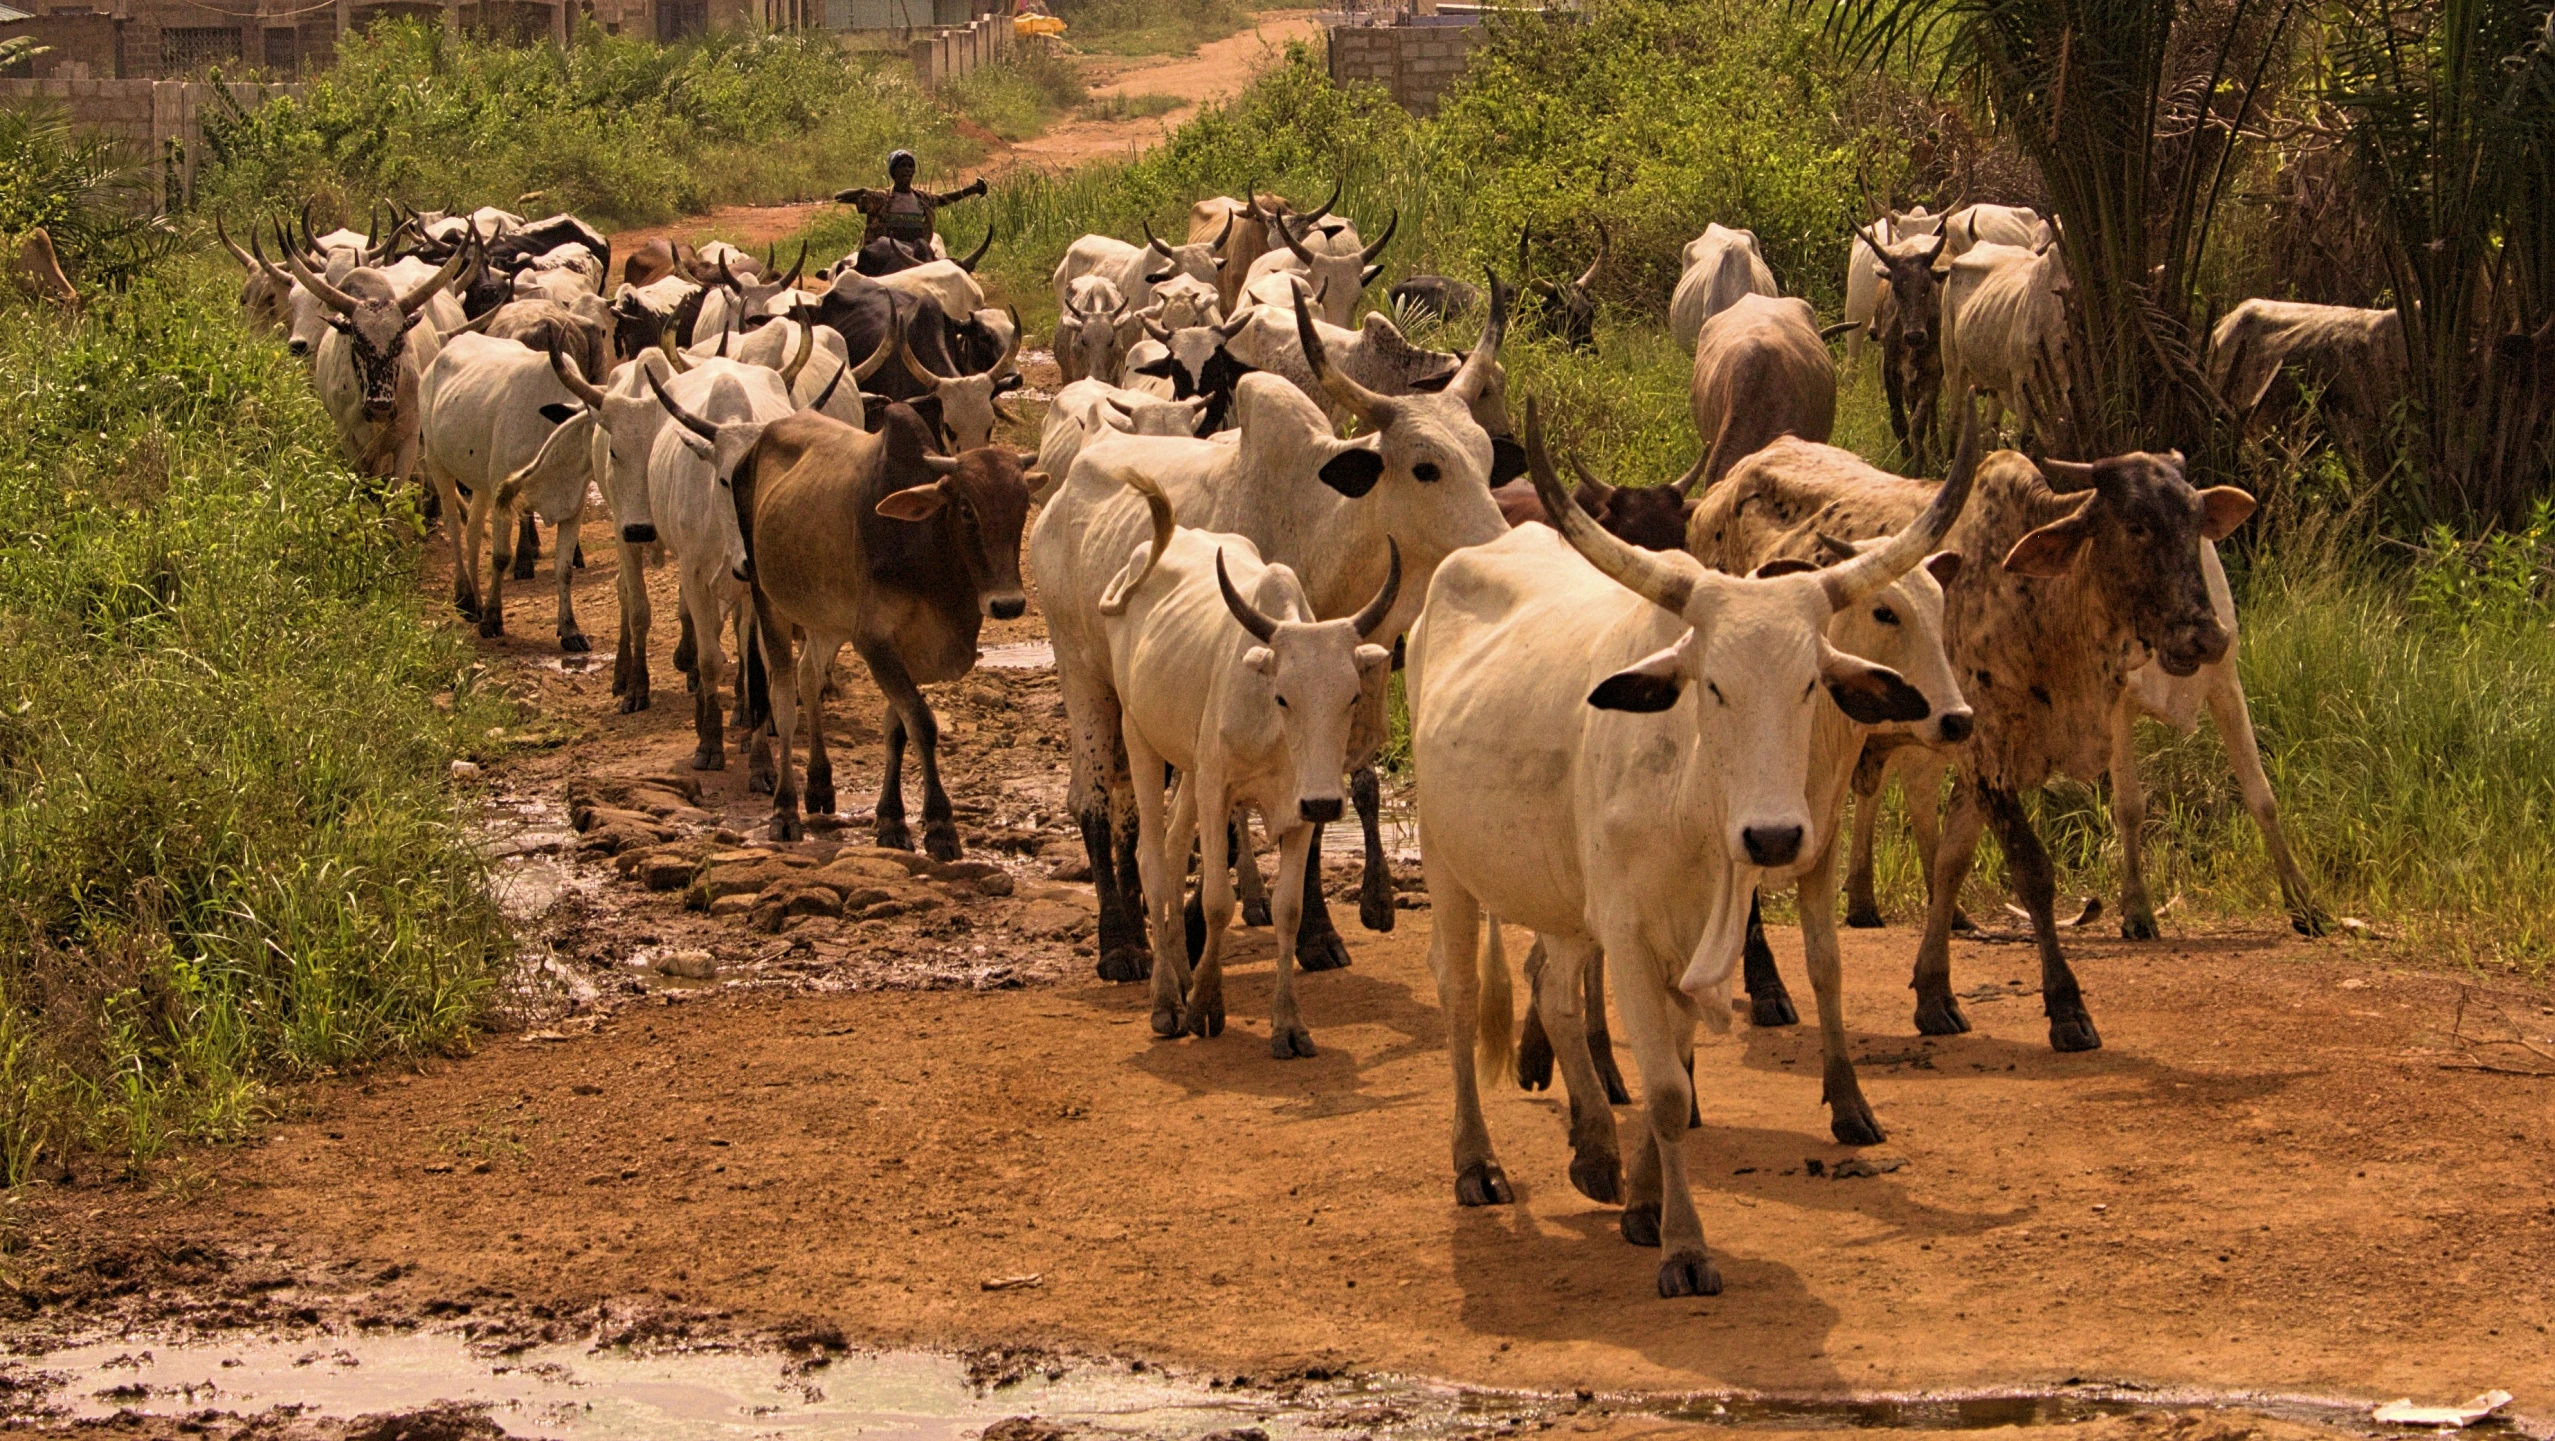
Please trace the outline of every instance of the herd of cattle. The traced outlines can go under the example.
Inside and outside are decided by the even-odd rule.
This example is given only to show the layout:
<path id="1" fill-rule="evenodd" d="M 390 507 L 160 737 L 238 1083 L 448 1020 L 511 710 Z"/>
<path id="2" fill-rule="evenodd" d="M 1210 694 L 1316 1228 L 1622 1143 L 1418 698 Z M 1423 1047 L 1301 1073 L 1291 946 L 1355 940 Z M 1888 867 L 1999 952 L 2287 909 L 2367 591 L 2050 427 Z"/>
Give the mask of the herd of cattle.
<path id="1" fill-rule="evenodd" d="M 1664 1249 L 1663 1296 L 1717 1291 L 1685 1173 L 1695 1023 L 1727 1028 L 1735 971 L 1756 1025 L 1797 1020 L 1758 924 L 1758 897 L 1796 887 L 1836 1138 L 1881 1140 L 1844 1041 L 1835 902 L 1847 860 L 1848 924 L 1880 925 L 1870 888 L 1873 800 L 1893 773 L 1906 788 L 1932 895 L 1914 970 L 1920 1032 L 1967 1031 L 1948 973 L 1958 895 L 1982 829 L 1993 827 L 2032 925 L 2054 1049 L 2101 1044 L 2059 937 L 2054 878 L 2024 799 L 2054 776 L 2110 776 L 2126 850 L 2125 934 L 2156 933 L 2139 866 L 2135 722 L 2218 725 L 2300 930 L 2323 923 L 2283 839 L 2236 678 L 2234 606 L 2214 549 L 2255 507 L 2241 490 L 2190 486 L 2178 453 L 2038 461 L 1983 445 L 1999 405 L 2028 436 L 2045 405 L 2066 277 L 2053 227 L 2019 207 L 1883 215 L 1851 238 L 1847 323 L 1822 334 L 1806 302 L 1781 296 L 1751 232 L 1712 224 L 1688 246 L 1668 314 L 1693 359 L 1698 461 L 1669 484 L 1563 483 L 1530 399 L 1515 431 L 1499 352 L 1513 322 L 1590 346 L 1604 245 L 1579 277 L 1518 292 L 1423 275 L 1393 287 L 1394 314 L 1487 312 L 1469 352 L 1416 346 L 1385 311 L 1358 314 L 1396 225 L 1371 242 L 1330 201 L 1308 210 L 1260 192 L 1196 204 L 1182 243 L 1083 236 L 1053 272 L 1061 387 L 1034 453 L 993 443 L 1022 349 L 1017 312 L 991 308 L 966 259 L 876 241 L 800 283 L 807 261 L 653 242 L 613 267 L 609 242 L 575 218 L 398 211 L 388 236 L 275 225 L 240 248 L 246 315 L 306 356 L 350 458 L 373 476 L 429 481 L 453 547 L 456 604 L 500 634 L 503 576 L 531 577 L 539 517 L 554 524 L 560 646 L 587 649 L 569 600 L 582 512 L 599 491 L 621 547 L 615 692 L 627 712 L 650 704 L 648 563 L 675 564 L 700 769 L 725 765 L 730 629 L 740 650 L 733 694 L 778 840 L 837 803 L 819 704 L 846 642 L 888 698 L 878 843 L 911 846 L 901 776 L 909 742 L 920 763 L 923 847 L 946 860 L 960 848 L 923 686 L 972 667 L 982 618 L 1022 615 L 1024 536 L 1065 696 L 1076 817 L 1098 897 L 1100 974 L 1150 984 L 1156 1034 L 1221 1034 L 1223 943 L 1237 897 L 1269 906 L 1279 942 L 1270 1047 L 1279 1058 L 1313 1054 L 1293 974 L 1347 963 L 1319 883 L 1319 830 L 1356 808 L 1368 842 L 1361 919 L 1390 929 L 1374 766 L 1386 738 L 1388 676 L 1404 669 L 1417 820 L 1454 1081 L 1456 1195 L 1469 1206 L 1510 1200 L 1478 1103 L 1482 1075 L 1568 1087 L 1574 1187 L 1623 1209 L 1625 1238 Z M 2395 334 L 2371 313 L 2249 302 L 2218 327 L 2212 366 L 2238 408 L 2258 407 L 2282 374 L 2343 370 L 2376 404 Z M 1948 453 L 1941 482 L 1897 477 L 1831 445 L 1838 330 L 1879 349 L 1893 421 L 1912 456 Z M 1645 1097 L 1627 1183 L 1611 1105 L 1628 1102 L 1605 1025 L 1611 989 Z M 1499 921 L 1534 932 L 1521 1043 Z M 1255 820 L 1276 844 L 1280 874 L 1264 894 L 1248 840 Z"/>

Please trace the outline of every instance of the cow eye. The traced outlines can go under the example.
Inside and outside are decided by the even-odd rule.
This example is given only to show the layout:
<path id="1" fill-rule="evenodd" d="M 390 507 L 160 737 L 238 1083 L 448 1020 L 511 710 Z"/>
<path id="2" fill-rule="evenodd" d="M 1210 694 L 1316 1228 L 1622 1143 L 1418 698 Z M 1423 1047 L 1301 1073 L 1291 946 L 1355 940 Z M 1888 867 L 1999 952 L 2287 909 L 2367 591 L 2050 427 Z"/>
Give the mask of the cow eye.
<path id="1" fill-rule="evenodd" d="M 1421 462 L 1413 467 L 1413 474 L 1416 480 L 1425 483 L 1430 483 L 1439 480 L 1441 475 L 1440 467 L 1433 462 Z"/>
<path id="2" fill-rule="evenodd" d="M 1707 680 L 1707 689 L 1716 701 L 1726 707 L 1728 703 L 1727 699 L 1717 687 L 1717 683 Z"/>
<path id="3" fill-rule="evenodd" d="M 1873 617 L 1878 623 L 1889 626 L 1895 626 L 1900 624 L 1900 619 L 1895 610 L 1888 606 L 1884 605 L 1875 608 L 1872 613 Z"/>
<path id="4" fill-rule="evenodd" d="M 1286 698 L 1282 694 L 1275 697 L 1277 706 L 1284 708 L 1288 708 L 1289 704 Z"/>

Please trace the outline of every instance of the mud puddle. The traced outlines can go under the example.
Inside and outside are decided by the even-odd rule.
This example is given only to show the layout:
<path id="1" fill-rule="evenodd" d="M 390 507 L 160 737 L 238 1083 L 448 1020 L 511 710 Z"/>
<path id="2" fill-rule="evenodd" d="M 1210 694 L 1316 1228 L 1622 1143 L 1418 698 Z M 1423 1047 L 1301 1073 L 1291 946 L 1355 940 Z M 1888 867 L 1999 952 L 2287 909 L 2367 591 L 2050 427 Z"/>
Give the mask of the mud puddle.
<path id="1" fill-rule="evenodd" d="M 922 1351 L 795 1356 L 762 1349 L 646 1352 L 558 1343 L 492 1356 L 458 1333 L 425 1331 L 393 1335 L 319 1332 L 300 1337 L 115 1339 L 33 1355 L 0 1355 L 0 1420 L 74 1423 L 123 1415 L 176 1419 L 278 1412 L 321 1420 L 456 1408 L 478 1410 L 508 1435 L 570 1438 L 709 1437 L 869 1438 L 873 1441 L 961 1441 L 1008 1417 L 1029 1416 L 1066 1431 L 1172 1438 L 1323 1436 L 1348 1430 L 1427 1439 L 1551 1424 L 1554 1417 L 1590 1411 L 1736 1429 L 1949 1431 L 2062 1426 L 2178 1411 L 2233 1408 L 2342 1433 L 2372 1434 L 2366 1406 L 2308 1398 L 2165 1392 L 2091 1385 L 2052 1391 L 1827 1399 L 1747 1397 L 1603 1398 L 1478 1390 L 1377 1375 L 1338 1376 L 1322 1366 L 1281 1368 L 1275 1383 L 1175 1375 L 1139 1362 L 1062 1359 L 1031 1351 L 964 1358 Z M 2477 1436 L 2533 1434 L 2533 1429 L 2495 1420 L 2475 1429 Z"/>

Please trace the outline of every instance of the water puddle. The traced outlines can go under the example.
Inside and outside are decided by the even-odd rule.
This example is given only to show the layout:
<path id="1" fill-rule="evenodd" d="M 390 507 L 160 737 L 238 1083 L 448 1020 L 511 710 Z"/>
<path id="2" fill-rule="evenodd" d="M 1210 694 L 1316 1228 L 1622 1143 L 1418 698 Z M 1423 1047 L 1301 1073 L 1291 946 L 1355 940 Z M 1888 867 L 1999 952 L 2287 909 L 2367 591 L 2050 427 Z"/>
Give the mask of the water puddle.
<path id="1" fill-rule="evenodd" d="M 1041 640 L 1006 643 L 980 648 L 977 664 L 986 668 L 1029 670 L 1052 669 L 1056 661 L 1051 642 Z"/>
<path id="2" fill-rule="evenodd" d="M 1350 1431 L 1435 1439 L 1542 1421 L 1580 1409 L 1569 1397 L 1474 1390 L 1384 1376 L 1288 1381 L 1266 1390 L 1170 1375 L 1139 1363 L 1030 1357 L 1010 1384 L 975 1385 L 960 1358 L 926 1352 L 857 1353 L 809 1363 L 766 1350 L 642 1352 L 557 1343 L 499 1357 L 448 1331 L 388 1335 L 316 1331 L 300 1337 L 117 1339 L 0 1360 L 0 1420 L 83 1421 L 127 1412 L 169 1418 L 293 1409 L 305 1417 L 342 1419 L 459 1404 L 480 1408 L 509 1435 L 572 1438 L 706 1437 L 869 1438 L 873 1441 L 961 1441 L 1008 1417 L 1029 1416 L 1063 1428 L 1190 1441 L 1257 1427 L 1266 1441 L 1306 1441 Z M 2055 1391 L 1822 1399 L 1748 1397 L 1608 1398 L 1603 1409 L 1740 1429 L 1951 1431 L 2062 1425 L 2189 1407 L 2227 1407 L 2367 1435 L 2367 1407 L 2338 1401 L 2081 1386 Z M 2478 1434 L 2536 1435 L 2534 1426 L 2494 1421 Z"/>

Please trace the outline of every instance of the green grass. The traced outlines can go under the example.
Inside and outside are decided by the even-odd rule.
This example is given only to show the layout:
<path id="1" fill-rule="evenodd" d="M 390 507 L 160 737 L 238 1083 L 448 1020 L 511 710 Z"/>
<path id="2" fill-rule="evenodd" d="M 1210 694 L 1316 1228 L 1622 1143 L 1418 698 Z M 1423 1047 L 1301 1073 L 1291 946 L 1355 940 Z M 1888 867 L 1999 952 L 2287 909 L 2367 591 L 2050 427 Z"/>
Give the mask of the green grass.
<path id="1" fill-rule="evenodd" d="M 1063 39 L 1075 49 L 1086 53 L 1125 56 L 1186 55 L 1202 45 L 1250 27 L 1254 10 L 1266 7 L 1236 0 L 1052 0 L 1051 11 L 1069 25 Z"/>
<path id="2" fill-rule="evenodd" d="M 466 831 L 470 809 L 446 769 L 513 711 L 483 690 L 470 648 L 452 629 L 430 627 L 415 568 L 418 522 L 406 494 L 385 496 L 347 471 L 304 371 L 274 343 L 248 343 L 239 328 L 228 264 L 186 260 L 71 319 L 19 308 L 0 335 L 0 1183 L 88 1146 L 139 1164 L 179 1136 L 236 1134 L 259 1113 L 268 1083 L 391 1055 L 466 1046 L 509 943 Z"/>
<path id="3" fill-rule="evenodd" d="M 1032 137 L 1085 101 L 1085 91 L 1078 71 L 1071 61 L 1045 50 L 1031 48 L 1017 51 L 1004 63 L 986 67 L 942 88 L 940 98 L 963 116 L 1010 143 Z"/>

